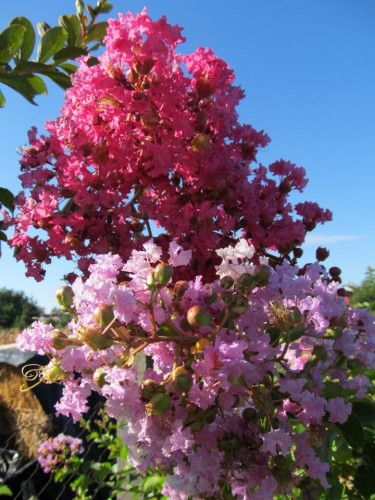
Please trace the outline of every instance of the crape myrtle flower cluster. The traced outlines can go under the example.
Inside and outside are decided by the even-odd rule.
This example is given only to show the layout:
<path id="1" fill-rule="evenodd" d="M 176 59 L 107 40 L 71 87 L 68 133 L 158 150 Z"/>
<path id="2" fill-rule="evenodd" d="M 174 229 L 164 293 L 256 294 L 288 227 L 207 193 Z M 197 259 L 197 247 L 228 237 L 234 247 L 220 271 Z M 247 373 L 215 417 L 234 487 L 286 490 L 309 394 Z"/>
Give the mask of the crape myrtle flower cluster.
<path id="1" fill-rule="evenodd" d="M 75 438 L 66 434 L 60 433 L 55 437 L 49 439 L 41 444 L 38 449 L 38 461 L 42 469 L 46 473 L 55 472 L 64 467 L 71 457 L 82 454 L 84 450 L 83 445 L 83 441 L 79 438 Z"/>
<path id="2" fill-rule="evenodd" d="M 375 335 L 374 318 L 364 310 L 352 310 L 338 292 L 338 285 L 318 261 L 302 270 L 286 262 L 271 269 L 265 258 L 258 264 L 255 247 L 241 238 L 237 244 L 218 251 L 217 280 L 205 284 L 200 276 L 190 281 L 173 279 L 178 267 L 191 265 L 192 251 L 170 243 L 168 261 L 162 262 L 163 249 L 150 239 L 140 250 L 134 250 L 126 263 L 117 255 L 100 256 L 90 267 L 88 280 L 77 279 L 73 285 L 60 288 L 57 294 L 60 305 L 72 315 L 69 334 L 36 322 L 17 339 L 18 346 L 24 349 L 40 350 L 50 357 L 50 365 L 40 369 L 40 380 L 47 382 L 64 381 L 64 392 L 56 410 L 78 420 L 87 409 L 87 398 L 93 390 L 106 397 L 109 416 L 126 420 L 124 440 L 129 449 L 129 458 L 141 472 L 149 467 L 162 469 L 168 476 L 163 492 L 171 499 L 214 498 L 272 499 L 275 494 L 289 494 L 309 477 L 323 488 L 331 487 L 326 477 L 330 466 L 320 457 L 320 450 L 337 425 L 344 423 L 352 411 L 351 399 L 365 397 L 371 382 L 362 372 L 375 363 Z M 144 351 L 149 361 L 144 373 L 140 373 L 134 360 Z"/>
<path id="3" fill-rule="evenodd" d="M 183 55 L 175 49 L 184 40 L 180 27 L 168 25 L 164 17 L 154 23 L 144 11 L 136 16 L 129 13 L 109 22 L 104 52 L 98 65 L 90 67 L 88 58 L 81 58 L 79 70 L 72 76 L 72 88 L 66 92 L 65 102 L 57 119 L 46 124 L 47 135 L 38 136 L 35 128 L 29 132 L 29 146 L 24 148 L 21 161 L 23 191 L 16 199 L 18 214 L 14 221 L 15 234 L 9 241 L 16 250 L 16 258 L 27 263 L 27 274 L 41 281 L 51 257 L 77 258 L 81 271 L 86 272 L 95 255 L 115 253 L 126 259 L 151 236 L 152 220 L 158 227 L 160 245 L 165 253 L 172 239 L 193 252 L 189 269 L 180 268 L 181 279 L 191 279 L 195 274 L 202 275 L 204 280 L 213 280 L 218 259 L 215 250 L 234 243 L 239 234 L 251 240 L 259 258 L 270 248 L 284 256 L 299 254 L 306 232 L 331 218 L 331 213 L 310 202 L 293 205 L 287 199 L 292 190 L 302 191 L 307 182 L 304 169 L 284 160 L 276 161 L 267 168 L 256 162 L 257 151 L 270 141 L 266 135 L 238 122 L 236 107 L 245 94 L 234 83 L 234 72 L 210 50 L 199 47 L 194 53 Z"/>

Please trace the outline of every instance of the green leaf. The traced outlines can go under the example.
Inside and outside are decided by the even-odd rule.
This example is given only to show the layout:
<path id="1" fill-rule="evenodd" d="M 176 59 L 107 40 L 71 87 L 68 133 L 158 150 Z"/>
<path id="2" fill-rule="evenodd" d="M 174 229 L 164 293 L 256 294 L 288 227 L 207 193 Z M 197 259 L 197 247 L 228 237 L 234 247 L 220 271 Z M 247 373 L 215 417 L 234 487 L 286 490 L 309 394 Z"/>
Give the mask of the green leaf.
<path id="1" fill-rule="evenodd" d="M 66 40 L 67 36 L 63 28 L 59 27 L 53 27 L 44 33 L 40 41 L 38 48 L 38 54 L 37 61 L 44 63 L 63 47 Z"/>
<path id="2" fill-rule="evenodd" d="M 365 498 L 370 498 L 371 495 L 375 493 L 375 482 L 369 478 L 374 478 L 374 473 L 372 469 L 365 465 L 360 465 L 357 469 L 355 476 L 354 484 L 357 489 L 361 495 Z"/>
<path id="3" fill-rule="evenodd" d="M 74 74 L 78 67 L 75 64 L 66 62 L 64 63 L 59 64 L 59 68 L 60 66 L 64 71 L 70 75 L 70 74 Z"/>
<path id="4" fill-rule="evenodd" d="M 14 68 L 14 72 L 26 75 L 33 73 L 39 73 L 44 75 L 48 77 L 65 90 L 71 86 L 71 81 L 69 76 L 57 70 L 54 66 L 47 64 L 40 63 L 29 61 L 22 61 Z"/>
<path id="5" fill-rule="evenodd" d="M 0 230 L 0 241 L 4 241 L 5 242 L 7 241 L 7 237 L 5 233 L 5 232 Z"/>
<path id="6" fill-rule="evenodd" d="M 106 22 L 100 22 L 89 27 L 85 36 L 85 42 L 88 43 L 92 41 L 96 41 L 99 40 L 101 41 L 106 34 L 108 23 Z"/>
<path id="7" fill-rule="evenodd" d="M 68 15 L 64 15 L 59 17 L 59 25 L 63 28 L 67 35 L 67 41 L 69 46 L 78 47 L 82 46 L 81 24 L 77 16 L 73 14 Z"/>
<path id="8" fill-rule="evenodd" d="M 368 402 L 354 402 L 353 405 L 352 411 L 358 418 L 362 425 L 367 427 L 370 426 L 375 426 L 375 404 Z"/>
<path id="9" fill-rule="evenodd" d="M 47 88 L 45 82 L 39 76 L 35 75 L 31 75 L 26 77 L 28 82 L 29 82 L 34 90 L 35 94 L 35 95 L 44 94 L 42 93 L 47 94 Z"/>
<path id="10" fill-rule="evenodd" d="M 34 100 L 35 95 L 36 95 L 32 85 L 23 77 L 21 77 L 13 72 L 9 74 L 0 74 L 0 82 L 6 85 L 16 91 L 32 104 L 36 104 Z"/>
<path id="11" fill-rule="evenodd" d="M 344 438 L 351 447 L 356 449 L 361 450 L 363 446 L 365 438 L 363 428 L 361 423 L 356 414 L 352 412 L 348 419 L 345 423 L 341 424 L 336 424 L 337 427 L 341 432 Z"/>
<path id="12" fill-rule="evenodd" d="M 23 17 L 16 17 L 10 21 L 10 25 L 19 25 L 24 26 L 25 30 L 22 44 L 20 48 L 18 57 L 21 59 L 27 60 L 32 54 L 35 44 L 35 38 L 36 38 L 34 29 L 32 24 L 27 18 Z"/>
<path id="13" fill-rule="evenodd" d="M 23 42 L 23 37 L 26 30 L 24 26 L 18 25 L 11 25 L 4 29 L 0 34 L 0 62 L 4 63 L 8 62 L 21 47 Z"/>
<path id="14" fill-rule="evenodd" d="M 1 90 L 0 91 L 0 108 L 4 107 L 5 103 L 5 98 Z"/>
<path id="15" fill-rule="evenodd" d="M 43 21 L 37 23 L 37 30 L 41 38 L 50 28 L 51 30 L 51 26 L 47 23 Z"/>
<path id="16" fill-rule="evenodd" d="M 3 485 L 1 486 L 0 487 L 0 495 L 3 496 L 8 496 L 12 497 L 13 495 L 12 491 L 11 490 L 8 486 L 4 485 Z"/>
<path id="17" fill-rule="evenodd" d="M 156 489 L 160 489 L 164 483 L 165 479 L 163 476 L 157 474 L 153 474 L 148 476 L 142 481 L 142 482 L 140 486 L 141 491 L 148 492 L 152 491 Z"/>
<path id="18" fill-rule="evenodd" d="M 14 210 L 14 197 L 13 193 L 9 190 L 5 188 L 0 187 L 0 203 L 10 210 L 12 213 Z"/>
<path id="19" fill-rule="evenodd" d="M 84 49 L 80 47 L 75 47 L 69 46 L 71 47 L 66 47 L 62 49 L 55 53 L 54 58 L 54 62 L 58 64 L 62 62 L 64 62 L 71 59 L 75 59 L 83 55 L 87 55 L 87 51 Z"/>

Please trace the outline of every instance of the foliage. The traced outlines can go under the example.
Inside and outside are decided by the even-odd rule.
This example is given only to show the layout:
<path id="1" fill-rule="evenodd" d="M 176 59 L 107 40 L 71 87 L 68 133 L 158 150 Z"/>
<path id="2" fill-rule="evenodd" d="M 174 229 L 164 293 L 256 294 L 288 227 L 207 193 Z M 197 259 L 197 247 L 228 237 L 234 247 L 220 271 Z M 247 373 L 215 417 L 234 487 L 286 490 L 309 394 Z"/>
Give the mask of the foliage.
<path id="1" fill-rule="evenodd" d="M 76 5 L 76 14 L 63 15 L 59 17 L 58 26 L 51 27 L 44 21 L 38 23 L 39 42 L 37 44 L 37 53 L 36 60 L 29 59 L 33 56 L 37 38 L 33 25 L 27 18 L 20 16 L 11 20 L 8 26 L 0 34 L 0 83 L 11 88 L 20 94 L 31 103 L 35 105 L 35 97 L 40 94 L 47 93 L 47 87 L 40 75 L 48 78 L 64 89 L 68 88 L 71 84 L 70 75 L 74 73 L 77 67 L 72 61 L 79 56 L 90 54 L 100 47 L 107 26 L 106 22 L 96 23 L 97 17 L 101 14 L 109 12 L 113 6 L 105 0 L 98 0 L 95 7 L 86 5 L 87 13 L 85 12 L 83 0 L 77 0 Z M 0 107 L 4 106 L 6 99 L 0 90 Z M 92 57 L 89 64 L 94 64 L 98 61 Z"/>
<path id="2" fill-rule="evenodd" d="M 116 499 L 121 492 L 131 492 L 134 498 L 156 500 L 165 498 L 161 493 L 161 489 L 164 482 L 164 476 L 156 471 L 149 471 L 145 474 L 141 474 L 127 462 L 127 448 L 119 435 L 123 426 L 111 419 L 102 410 L 94 421 L 81 419 L 80 425 L 85 437 L 84 442 L 87 450 L 94 446 L 99 456 L 96 460 L 87 458 L 85 451 L 82 447 L 83 441 L 79 440 L 81 448 L 79 452 L 72 450 L 72 442 L 76 449 L 77 438 L 61 435 L 42 444 L 40 448 L 40 455 L 39 462 L 46 473 L 53 472 L 55 481 L 67 483 L 75 495 L 74 500 L 87 500 L 92 498 L 93 492 L 105 494 L 108 499 Z M 66 445 L 62 446 L 62 437 Z M 53 463 L 50 462 L 53 456 Z"/>
<path id="3" fill-rule="evenodd" d="M 367 308 L 370 312 L 375 313 L 375 269 L 371 267 L 368 267 L 365 278 L 359 286 L 355 286 L 353 291 L 352 298 L 352 303 L 357 307 L 363 308 Z"/>
<path id="4" fill-rule="evenodd" d="M 33 300 L 29 298 L 22 292 L 15 291 L 2 288 L 0 291 L 0 328 L 8 329 L 11 328 L 25 328 L 28 326 L 37 318 L 42 314 L 42 310 Z"/>

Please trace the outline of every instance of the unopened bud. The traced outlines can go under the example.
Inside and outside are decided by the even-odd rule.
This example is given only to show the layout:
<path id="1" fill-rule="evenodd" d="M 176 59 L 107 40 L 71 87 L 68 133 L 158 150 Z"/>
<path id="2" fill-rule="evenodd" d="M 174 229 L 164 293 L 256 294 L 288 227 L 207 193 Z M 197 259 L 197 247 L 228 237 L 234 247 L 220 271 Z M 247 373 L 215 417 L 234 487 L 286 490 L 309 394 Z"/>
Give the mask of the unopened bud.
<path id="1" fill-rule="evenodd" d="M 71 287 L 67 285 L 63 285 L 65 286 L 62 286 L 57 290 L 55 295 L 58 302 L 60 306 L 68 307 L 68 308 L 72 306 L 74 296 L 73 291 Z"/>
<path id="2" fill-rule="evenodd" d="M 254 277 L 248 273 L 244 273 L 238 278 L 236 286 L 238 290 L 244 293 L 248 293 L 254 285 L 255 281 Z"/>
<path id="3" fill-rule="evenodd" d="M 316 251 L 316 259 L 319 261 L 323 261 L 327 259 L 329 255 L 329 252 L 327 248 L 323 247 L 318 247 Z"/>
<path id="4" fill-rule="evenodd" d="M 170 410 L 172 403 L 170 396 L 166 393 L 158 393 L 152 397 L 150 401 L 146 406 L 146 410 L 149 415 L 160 415 L 166 413 Z"/>
<path id="5" fill-rule="evenodd" d="M 256 421 L 258 417 L 258 413 L 256 409 L 255 408 L 247 407 L 249 408 L 245 408 L 242 413 L 242 418 L 248 422 L 254 422 Z"/>
<path id="6" fill-rule="evenodd" d="M 154 277 L 157 284 L 162 286 L 166 286 L 169 282 L 171 278 L 173 273 L 173 269 L 172 266 L 162 263 L 160 263 L 155 267 L 154 272 Z"/>
<path id="7" fill-rule="evenodd" d="M 101 328 L 92 328 L 80 327 L 77 332 L 77 335 L 79 339 L 94 351 L 107 349 L 113 345 L 114 339 L 110 337 L 102 335 Z"/>
<path id="8" fill-rule="evenodd" d="M 191 349 L 191 352 L 192 354 L 196 354 L 202 352 L 207 346 L 211 345 L 211 342 L 206 338 L 201 338 L 203 339 L 198 340 Z"/>
<path id="9" fill-rule="evenodd" d="M 61 350 L 68 346 L 69 345 L 71 345 L 71 341 L 65 333 L 59 330 L 53 330 L 51 334 L 51 344 L 53 348 L 57 350 Z"/>
<path id="10" fill-rule="evenodd" d="M 193 381 L 191 374 L 183 367 L 177 367 L 179 368 L 175 369 L 172 375 L 172 381 L 174 388 L 178 391 L 182 393 L 188 393 L 192 387 Z"/>
<path id="11" fill-rule="evenodd" d="M 265 265 L 261 265 L 259 266 L 258 266 L 254 274 L 254 278 L 256 282 L 257 286 L 264 286 L 268 284 L 270 276 L 271 276 L 271 270 L 269 266 Z"/>
<path id="12" fill-rule="evenodd" d="M 110 305 L 101 304 L 95 308 L 93 315 L 96 322 L 97 323 L 101 326 L 107 326 L 113 321 L 114 317 L 113 307 L 114 306 Z"/>
<path id="13" fill-rule="evenodd" d="M 339 277 L 341 273 L 341 269 L 335 266 L 334 266 L 329 269 L 329 273 L 333 278 L 337 278 Z"/>
<path id="14" fill-rule="evenodd" d="M 103 367 L 100 367 L 96 369 L 93 375 L 93 381 L 97 386 L 101 388 L 107 383 L 105 377 L 106 375 L 104 371 Z"/>
<path id="15" fill-rule="evenodd" d="M 234 283 L 234 279 L 230 276 L 228 275 L 221 278 L 220 283 L 221 287 L 227 290 L 231 288 L 233 288 L 232 287 Z"/>
<path id="16" fill-rule="evenodd" d="M 174 296 L 178 299 L 182 298 L 184 294 L 187 290 L 189 286 L 187 281 L 183 280 L 180 280 L 175 283 L 173 292 Z"/>
<path id="17" fill-rule="evenodd" d="M 212 321 L 212 319 L 209 313 L 202 308 L 201 306 L 195 305 L 190 308 L 187 313 L 187 320 L 190 326 L 196 327 L 201 326 L 209 325 Z"/>

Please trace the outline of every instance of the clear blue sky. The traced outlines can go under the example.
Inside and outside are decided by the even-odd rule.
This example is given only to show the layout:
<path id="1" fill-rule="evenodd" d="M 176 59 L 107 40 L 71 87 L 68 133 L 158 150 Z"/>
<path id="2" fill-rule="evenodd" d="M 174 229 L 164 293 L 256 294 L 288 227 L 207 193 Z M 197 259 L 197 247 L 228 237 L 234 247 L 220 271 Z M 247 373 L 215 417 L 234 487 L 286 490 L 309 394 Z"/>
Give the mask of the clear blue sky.
<path id="1" fill-rule="evenodd" d="M 368 265 L 375 266 L 375 221 L 375 1 L 368 0 L 233 0 L 229 2 L 217 0 L 115 0 L 111 16 L 128 10 L 139 11 L 146 5 L 153 19 L 165 14 L 171 23 L 183 26 L 187 42 L 182 50 L 191 52 L 199 45 L 211 47 L 221 57 L 227 60 L 236 73 L 238 83 L 246 92 L 246 98 L 240 106 L 240 120 L 267 132 L 273 141 L 258 158 L 264 165 L 282 157 L 306 168 L 310 182 L 303 195 L 298 195 L 298 200 L 315 201 L 334 212 L 334 221 L 316 229 L 305 246 L 305 261 L 312 261 L 317 245 L 327 246 L 332 252 L 327 264 L 342 267 L 344 282 L 360 283 Z M 38 97 L 39 106 L 32 106 L 12 91 L 4 88 L 8 104 L 0 111 L 1 135 L 0 184 L 16 192 L 19 188 L 17 147 L 26 143 L 26 131 L 34 124 L 41 130 L 45 120 L 55 118 L 63 101 L 63 92 L 50 83 L 48 96 Z M 41 284 L 24 277 L 23 263 L 15 263 L 3 244 L 3 255 L 0 261 L 1 278 L 0 286 L 24 291 L 47 310 L 55 305 L 54 294 L 63 274 L 72 269 L 72 264 L 55 263 L 47 270 L 47 279 Z M 55 26 L 59 15 L 74 12 L 74 0 L 55 1 L 47 0 L 18 0 L 10 3 L 3 0 L 1 8 L 1 30 L 16 16 L 23 15 L 36 23 L 42 19 Z"/>

